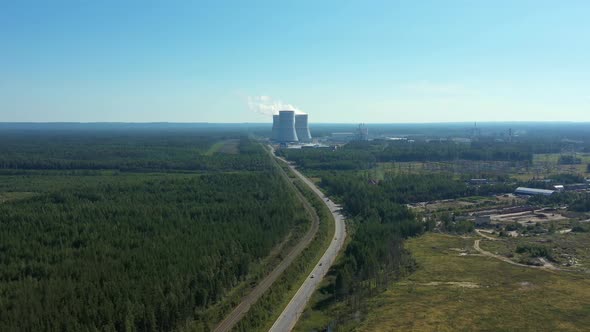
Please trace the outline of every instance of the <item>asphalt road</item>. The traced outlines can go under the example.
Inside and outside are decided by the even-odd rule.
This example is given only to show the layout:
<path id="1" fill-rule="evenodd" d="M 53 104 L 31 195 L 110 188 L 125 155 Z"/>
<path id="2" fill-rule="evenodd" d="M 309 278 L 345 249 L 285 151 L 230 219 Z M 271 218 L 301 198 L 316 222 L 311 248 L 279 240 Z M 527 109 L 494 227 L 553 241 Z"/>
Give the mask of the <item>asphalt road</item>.
<path id="1" fill-rule="evenodd" d="M 292 330 L 313 293 L 334 262 L 336 257 L 343 246 L 346 233 L 344 218 L 340 213 L 340 207 L 329 199 L 316 187 L 314 183 L 297 171 L 293 165 L 289 164 L 289 166 L 298 177 L 312 190 L 316 193 L 329 208 L 335 220 L 335 236 L 328 248 L 322 257 L 320 261 L 315 267 L 271 328 L 270 331 L 275 332 L 283 332 Z M 286 160 L 280 158 L 284 163 Z"/>
<path id="2" fill-rule="evenodd" d="M 319 219 L 313 208 L 302 194 L 295 188 L 293 189 L 312 216 L 312 225 L 301 240 L 297 244 L 275 268 L 257 285 L 253 288 L 251 292 L 242 298 L 240 303 L 224 318 L 214 330 L 214 332 L 222 332 L 229 331 L 240 321 L 250 308 L 268 289 L 311 242 L 317 233 L 319 226 Z"/>

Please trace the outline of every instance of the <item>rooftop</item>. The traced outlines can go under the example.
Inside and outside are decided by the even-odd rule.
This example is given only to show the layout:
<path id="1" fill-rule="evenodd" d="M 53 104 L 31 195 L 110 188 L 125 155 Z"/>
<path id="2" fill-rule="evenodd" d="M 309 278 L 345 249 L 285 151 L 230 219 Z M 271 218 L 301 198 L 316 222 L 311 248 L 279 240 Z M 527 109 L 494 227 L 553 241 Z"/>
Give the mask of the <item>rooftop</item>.
<path id="1" fill-rule="evenodd" d="M 518 187 L 515 191 L 515 193 L 519 194 L 532 195 L 538 195 L 536 194 L 545 195 L 550 195 L 554 193 L 556 191 L 552 190 L 542 189 L 532 188 L 522 187 Z"/>

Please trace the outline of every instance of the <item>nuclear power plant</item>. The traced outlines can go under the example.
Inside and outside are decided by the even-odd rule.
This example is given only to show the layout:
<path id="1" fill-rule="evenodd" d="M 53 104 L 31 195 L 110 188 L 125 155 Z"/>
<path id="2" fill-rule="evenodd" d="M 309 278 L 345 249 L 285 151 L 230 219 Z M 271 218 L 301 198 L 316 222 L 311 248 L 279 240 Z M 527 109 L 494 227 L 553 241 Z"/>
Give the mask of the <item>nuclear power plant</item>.
<path id="1" fill-rule="evenodd" d="M 296 115 L 294 110 L 281 110 L 278 115 L 273 115 L 272 140 L 280 143 L 311 142 L 311 136 L 308 125 L 308 115 L 304 114 Z"/>
<path id="2" fill-rule="evenodd" d="M 308 115 L 306 114 L 295 115 L 295 130 L 298 138 L 300 142 L 311 142 L 311 136 L 308 125 Z"/>

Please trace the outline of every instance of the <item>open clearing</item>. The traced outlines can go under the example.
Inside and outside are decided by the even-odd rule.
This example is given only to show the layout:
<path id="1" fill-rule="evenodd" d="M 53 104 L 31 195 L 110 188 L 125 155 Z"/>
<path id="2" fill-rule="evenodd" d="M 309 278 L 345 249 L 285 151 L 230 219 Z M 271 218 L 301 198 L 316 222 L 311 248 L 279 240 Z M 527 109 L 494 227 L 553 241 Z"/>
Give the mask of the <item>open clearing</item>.
<path id="1" fill-rule="evenodd" d="M 455 199 L 448 199 L 408 204 L 409 207 L 418 211 L 430 212 L 431 211 L 440 211 L 461 210 L 466 213 L 470 211 L 479 211 L 484 208 L 495 209 L 499 209 L 503 207 L 508 207 L 522 204 L 527 202 L 523 199 L 510 194 L 502 194 L 504 195 L 486 196 L 474 196 Z"/>
<path id="2" fill-rule="evenodd" d="M 562 269 L 571 270 L 577 270 L 580 272 L 586 272 L 590 278 L 590 233 L 560 232 L 553 234 L 546 234 L 539 236 L 511 238 L 513 237 L 494 238 L 493 236 L 486 236 L 479 230 L 480 235 L 493 238 L 496 241 L 482 241 L 480 245 L 482 249 L 504 257 L 513 261 L 519 261 L 519 255 L 516 251 L 517 245 L 541 245 L 551 249 L 553 264 Z"/>
<path id="3" fill-rule="evenodd" d="M 5 202 L 29 198 L 34 196 L 38 194 L 37 193 L 31 192 L 0 192 L 0 203 L 4 203 Z"/>
<path id="4" fill-rule="evenodd" d="M 529 224 L 549 222 L 555 221 L 566 220 L 567 218 L 563 216 L 556 211 L 544 212 L 540 210 L 535 211 L 527 211 L 516 213 L 492 215 L 492 221 L 499 223 L 506 223 L 517 222 L 523 225 Z"/>
<path id="5" fill-rule="evenodd" d="M 444 174 L 458 178 L 460 174 L 480 174 L 482 173 L 504 175 L 508 174 L 512 177 L 519 180 L 526 181 L 541 177 L 546 174 L 566 173 L 577 174 L 583 174 L 587 173 L 586 166 L 590 161 L 590 154 L 586 153 L 578 153 L 574 156 L 580 159 L 580 164 L 567 165 L 557 163 L 562 153 L 553 153 L 549 154 L 534 154 L 532 164 L 516 161 L 488 161 L 482 160 L 478 161 L 468 160 L 444 161 L 438 162 L 381 162 L 377 164 L 374 175 L 378 179 L 382 180 L 385 173 L 401 174 Z"/>
<path id="6" fill-rule="evenodd" d="M 238 148 L 239 144 L 239 140 L 237 139 L 229 139 L 225 140 L 219 141 L 212 145 L 211 146 L 205 153 L 205 155 L 209 156 L 214 154 L 216 153 L 231 154 L 235 154 L 239 153 L 239 149 Z"/>
<path id="7" fill-rule="evenodd" d="M 368 301 L 366 308 L 368 315 L 358 330 L 363 331 L 516 331 L 520 330 L 535 331 L 585 331 L 590 324 L 590 276 L 586 274 L 571 273 L 560 271 L 550 272 L 512 265 L 490 257 L 472 255 L 474 238 L 431 234 L 406 241 L 406 246 L 413 254 L 419 264 L 419 269 L 405 280 L 392 285 L 388 291 Z M 457 255 L 457 248 L 462 250 L 468 255 Z M 473 285 L 466 287 L 459 285 Z"/>

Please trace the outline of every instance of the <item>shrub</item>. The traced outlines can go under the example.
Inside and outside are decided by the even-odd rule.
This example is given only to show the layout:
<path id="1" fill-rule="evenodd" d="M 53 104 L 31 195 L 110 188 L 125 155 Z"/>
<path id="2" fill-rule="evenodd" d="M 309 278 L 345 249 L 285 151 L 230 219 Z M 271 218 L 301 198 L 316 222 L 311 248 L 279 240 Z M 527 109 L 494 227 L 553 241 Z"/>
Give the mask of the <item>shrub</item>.
<path id="1" fill-rule="evenodd" d="M 524 245 L 518 245 L 516 251 L 517 253 L 524 254 L 524 253 L 528 254 L 532 257 L 544 257 L 550 259 L 552 258 L 552 252 L 551 248 L 544 246 L 532 244 L 526 244 Z"/>

